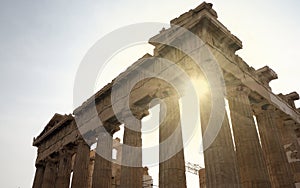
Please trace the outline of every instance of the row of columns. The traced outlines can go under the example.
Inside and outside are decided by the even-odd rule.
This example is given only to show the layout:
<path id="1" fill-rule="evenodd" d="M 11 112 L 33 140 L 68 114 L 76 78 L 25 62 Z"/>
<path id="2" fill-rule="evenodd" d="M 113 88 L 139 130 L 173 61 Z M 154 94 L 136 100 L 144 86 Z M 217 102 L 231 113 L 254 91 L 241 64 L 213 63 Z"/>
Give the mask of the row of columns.
<path id="1" fill-rule="evenodd" d="M 280 134 L 279 127 L 282 127 L 284 123 L 275 107 L 265 101 L 259 104 L 251 105 L 249 98 L 250 90 L 243 86 L 237 86 L 234 91 L 235 95 L 229 94 L 228 98 L 234 135 L 236 146 L 236 154 L 240 171 L 241 181 L 242 187 L 295 187 L 295 182 L 292 171 L 287 159 L 286 153 L 283 147 L 283 143 Z M 254 122 L 253 115 L 255 115 L 257 122 L 257 126 L 260 137 L 259 141 L 256 127 Z"/>
<path id="2" fill-rule="evenodd" d="M 293 175 L 284 150 L 282 144 L 279 128 L 283 122 L 279 121 L 272 105 L 265 103 L 253 106 L 249 99 L 250 90 L 243 86 L 237 86 L 229 89 L 227 95 L 234 138 L 235 148 L 234 147 L 228 117 L 225 115 L 221 128 L 213 142 L 204 152 L 205 167 L 205 187 L 242 187 L 259 187 L 263 188 L 272 187 L 294 187 Z M 174 187 L 182 188 L 186 187 L 184 152 L 183 150 L 182 135 L 178 97 L 171 96 L 164 99 L 160 112 L 160 124 L 159 137 L 160 147 L 159 157 L 160 161 L 159 168 L 159 187 L 164 188 Z M 121 177 L 120 188 L 125 187 L 140 188 L 143 184 L 142 151 L 141 126 L 141 119 L 148 113 L 134 113 L 135 118 L 129 115 L 124 114 L 124 145 L 122 153 L 122 164 L 128 164 L 121 167 Z M 70 176 L 72 169 L 72 153 L 65 151 L 61 151 L 58 162 L 52 159 L 48 159 L 43 166 L 42 164 L 36 164 L 36 173 L 33 188 L 51 188 L 55 187 L 64 188 L 68 188 L 70 183 Z M 92 188 L 106 188 L 112 186 L 112 134 L 104 133 L 100 132 L 98 136 L 96 153 L 101 152 L 102 156 L 96 154 L 92 182 Z M 72 188 L 88 188 L 89 167 L 90 155 L 90 146 L 83 140 L 79 140 L 73 170 Z M 205 93 L 200 96 L 200 112 L 202 131 L 205 134 L 210 116 L 211 106 L 211 97 L 209 93 Z M 256 116 L 260 138 L 257 133 L 253 115 Z M 175 151 L 175 155 L 167 156 Z"/>
<path id="3" fill-rule="evenodd" d="M 280 137 L 279 129 L 277 123 L 282 123 L 282 122 L 276 113 L 275 109 L 272 105 L 266 104 L 256 109 L 255 113 L 258 125 L 258 129 L 260 134 L 262 148 L 264 155 L 271 182 L 273 187 L 294 187 L 293 179 L 293 175 L 289 166 L 288 162 Z"/>
<path id="4" fill-rule="evenodd" d="M 183 154 L 182 132 L 180 122 L 180 115 L 178 97 L 169 97 L 164 100 L 164 105 L 162 105 L 160 118 L 161 123 L 159 135 L 159 141 L 163 142 L 168 139 L 167 144 L 163 144 L 160 149 L 159 157 L 161 162 L 159 166 L 159 186 L 163 188 L 172 187 L 186 187 L 184 153 Z M 148 114 L 146 110 L 141 112 L 136 111 L 133 116 L 123 113 L 124 123 L 124 135 L 122 153 L 122 164 L 127 164 L 121 167 L 121 181 L 118 187 L 123 188 L 141 188 L 143 184 L 142 151 L 141 124 L 141 119 Z M 45 165 L 37 165 L 33 188 L 52 188 L 56 187 L 63 188 L 68 188 L 70 183 L 70 177 L 72 169 L 72 154 L 65 151 L 59 157 L 59 161 L 51 160 L 47 160 Z M 97 137 L 97 144 L 96 153 L 101 153 L 102 155 L 96 154 L 95 158 L 94 169 L 92 176 L 92 188 L 108 188 L 112 186 L 112 147 L 113 135 L 106 132 L 100 132 Z M 90 157 L 90 147 L 83 139 L 77 140 L 77 148 L 75 160 L 73 168 L 73 175 L 71 185 L 72 188 L 88 188 L 89 167 Z M 167 156 L 176 150 L 178 146 L 180 151 L 173 156 Z M 177 147 L 172 148 L 173 145 Z M 170 135 L 172 135 L 170 140 Z M 168 160 L 163 159 L 168 158 Z"/>
<path id="5" fill-rule="evenodd" d="M 66 151 L 61 151 L 60 156 L 60 158 L 57 162 L 57 159 L 48 157 L 44 164 L 36 164 L 36 171 L 33 186 L 33 188 L 52 188 L 56 187 L 63 188 L 69 188 L 70 178 L 71 173 L 72 169 L 72 154 Z"/>
<path id="6" fill-rule="evenodd" d="M 209 147 L 204 152 L 205 170 L 199 171 L 200 183 L 203 187 L 205 182 L 205 187 L 244 187 L 248 188 L 257 187 L 265 188 L 270 187 L 278 188 L 285 187 L 295 187 L 295 183 L 291 166 L 287 159 L 286 153 L 283 147 L 282 137 L 280 135 L 279 127 L 283 127 L 283 122 L 274 106 L 265 102 L 255 105 L 250 102 L 249 95 L 251 91 L 247 87 L 240 85 L 227 88 L 227 98 L 229 105 L 235 148 L 233 146 L 233 142 L 228 120 L 226 114 L 222 125 L 216 137 Z M 202 133 L 205 133 L 211 113 L 212 100 L 210 92 L 201 92 L 200 97 L 200 112 Z M 256 125 L 254 119 L 254 114 L 256 118 L 258 130 L 256 129 Z M 204 145 L 207 143 L 203 140 Z"/>
<path id="7" fill-rule="evenodd" d="M 72 164 L 72 159 L 74 152 L 71 150 L 64 149 L 60 151 L 58 156 L 52 158 L 48 157 L 43 163 L 36 164 L 36 171 L 34 179 L 33 188 L 70 188 L 70 181 L 72 170 L 73 172 L 72 182 L 71 184 L 72 188 L 88 188 L 89 167 L 90 157 L 90 147 L 83 139 L 77 140 L 77 148 L 75 160 L 73 167 Z"/>

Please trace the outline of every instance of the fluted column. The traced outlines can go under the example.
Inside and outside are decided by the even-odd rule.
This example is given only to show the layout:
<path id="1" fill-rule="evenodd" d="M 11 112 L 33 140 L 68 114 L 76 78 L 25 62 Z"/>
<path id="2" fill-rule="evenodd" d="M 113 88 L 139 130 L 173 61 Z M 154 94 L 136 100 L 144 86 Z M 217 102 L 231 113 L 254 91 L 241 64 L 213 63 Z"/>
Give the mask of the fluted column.
<path id="1" fill-rule="evenodd" d="M 277 123 L 279 130 L 279 132 L 281 139 L 289 165 L 292 172 L 294 181 L 295 183 L 299 183 L 300 181 L 300 167 L 299 169 L 300 163 L 300 156 L 299 133 L 299 124 L 297 127 L 297 124 L 292 120 L 283 120 L 287 117 L 281 117 L 277 119 Z"/>
<path id="2" fill-rule="evenodd" d="M 60 151 L 59 159 L 58 172 L 56 183 L 56 186 L 54 187 L 65 188 L 69 188 L 71 171 L 72 165 L 72 157 L 71 152 L 66 149 L 64 149 Z"/>
<path id="3" fill-rule="evenodd" d="M 262 188 L 266 188 L 270 187 L 270 181 L 267 172 L 267 168 L 263 157 L 262 150 L 260 144 L 253 117 L 253 113 L 248 96 L 250 94 L 250 90 L 243 86 L 238 86 L 230 88 L 227 92 L 228 94 L 228 100 L 230 108 L 230 112 L 232 121 L 232 125 L 234 136 L 236 148 L 236 153 L 238 164 L 239 171 L 240 175 L 240 182 L 243 188 L 258 187 Z"/>
<path id="4" fill-rule="evenodd" d="M 92 186 L 94 188 L 110 188 L 112 185 L 112 163 L 111 165 L 112 157 L 112 144 L 113 138 L 111 134 L 107 132 L 102 132 L 104 133 L 99 133 L 98 138 L 96 151 L 95 158 L 94 173 L 93 171 Z"/>
<path id="5" fill-rule="evenodd" d="M 204 156 L 206 180 L 206 187 L 211 188 L 218 188 L 228 187 L 232 188 L 239 187 L 239 179 L 237 167 L 237 163 L 234 149 L 233 142 L 228 119 L 225 110 L 225 104 L 224 99 L 221 99 L 220 104 L 224 103 L 223 109 L 225 114 L 211 114 L 212 104 L 211 93 L 205 89 L 200 95 L 200 112 L 202 133 L 204 140 L 203 139 Z M 216 134 L 212 133 L 212 129 L 207 129 L 210 118 L 222 118 L 223 122 L 220 128 Z M 208 126 L 214 126 L 216 130 L 221 125 L 210 125 Z M 213 139 L 213 143 L 207 143 L 209 139 Z M 205 131 L 210 130 L 210 133 Z M 217 136 L 214 138 L 212 137 Z M 221 116 L 224 115 L 224 117 Z"/>
<path id="6" fill-rule="evenodd" d="M 281 117 L 277 120 L 280 131 L 281 139 L 284 146 L 287 158 L 294 177 L 294 182 L 298 184 L 300 183 L 300 136 L 299 132 L 300 128 L 300 125 L 293 120 L 286 114 L 281 113 Z M 299 100 L 299 94 L 295 92 L 291 92 L 291 93 L 285 95 L 279 94 L 278 96 L 280 97 L 288 103 L 291 107 L 295 108 L 295 100 Z"/>
<path id="7" fill-rule="evenodd" d="M 44 165 L 40 164 L 36 164 L 36 170 L 33 184 L 32 188 L 41 188 L 42 186 L 44 173 L 45 169 Z"/>
<path id="8" fill-rule="evenodd" d="M 94 169 L 95 161 L 95 157 L 96 153 L 93 149 L 91 152 L 90 150 L 90 158 L 88 172 L 89 172 L 88 175 L 88 188 L 92 188 L 92 182 Z"/>
<path id="9" fill-rule="evenodd" d="M 199 178 L 199 182 L 200 188 L 207 188 L 206 185 L 206 181 L 205 168 L 201 169 L 198 171 Z"/>
<path id="10" fill-rule="evenodd" d="M 282 146 L 282 143 L 280 139 L 279 131 L 277 125 L 277 115 L 275 111 L 275 107 L 269 104 L 264 104 L 266 105 L 255 106 L 255 113 L 258 125 L 258 128 L 260 135 L 263 152 L 266 160 L 266 164 L 270 175 L 271 184 L 273 188 L 294 187 L 293 178 L 292 173 L 289 167 L 289 164 L 286 157 L 285 152 Z"/>
<path id="11" fill-rule="evenodd" d="M 141 109 L 132 109 L 132 112 L 124 112 L 123 117 L 125 122 L 124 125 L 123 146 L 122 147 L 122 162 L 121 171 L 120 188 L 138 188 L 142 187 L 143 179 L 142 156 L 142 148 L 141 125 L 141 120 L 148 112 Z"/>
<path id="12" fill-rule="evenodd" d="M 57 172 L 57 165 L 53 159 L 47 159 L 43 178 L 42 188 L 53 188 L 55 187 L 55 183 Z"/>
<path id="13" fill-rule="evenodd" d="M 160 111 L 159 139 L 159 162 L 160 160 L 159 169 L 159 188 L 186 188 L 185 166 L 183 146 L 181 125 L 180 118 L 180 112 L 178 98 L 176 97 L 168 97 L 164 99 L 164 104 L 161 104 Z"/>
<path id="14" fill-rule="evenodd" d="M 78 143 L 74 167 L 73 172 L 72 184 L 72 188 L 87 188 L 88 186 L 88 180 L 89 172 L 88 167 L 89 169 L 90 153 L 90 149 L 89 145 L 83 140 L 81 138 L 78 142 Z"/>

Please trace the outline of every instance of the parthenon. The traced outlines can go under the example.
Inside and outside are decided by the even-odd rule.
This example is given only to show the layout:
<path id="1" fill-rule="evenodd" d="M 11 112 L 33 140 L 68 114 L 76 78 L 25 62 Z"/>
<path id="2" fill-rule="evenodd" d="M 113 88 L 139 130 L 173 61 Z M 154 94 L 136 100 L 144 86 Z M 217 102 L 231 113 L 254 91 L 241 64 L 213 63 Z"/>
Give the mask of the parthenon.
<path id="1" fill-rule="evenodd" d="M 199 106 L 200 114 L 188 112 L 200 118 L 203 141 L 205 168 L 198 171 L 200 187 L 214 188 L 219 187 L 267 188 L 300 187 L 300 118 L 300 108 L 296 107 L 294 101 L 300 99 L 297 92 L 274 94 L 269 84 L 273 80 L 277 79 L 277 75 L 270 67 L 266 66 L 256 70 L 235 53 L 242 48 L 242 42 L 227 29 L 218 19 L 218 15 L 210 3 L 204 2 L 197 7 L 170 21 L 170 28 L 164 28 L 155 36 L 148 40 L 155 47 L 152 55 L 146 54 L 74 110 L 72 114 L 66 115 L 55 114 L 39 135 L 33 140 L 33 146 L 37 147 L 36 171 L 32 188 L 136 188 L 153 186 L 152 176 L 142 164 L 142 119 L 149 115 L 149 109 L 156 105 L 160 106 L 159 139 L 159 188 L 187 188 L 184 148 L 181 123 L 180 100 L 187 92 L 191 92 L 187 85 L 191 83 L 198 99 L 195 103 Z M 118 138 L 114 139 L 113 135 L 120 130 L 120 125 L 124 125 L 123 144 Z M 229 110 L 224 107 L 227 101 Z M 198 36 L 200 43 L 193 37 Z"/>

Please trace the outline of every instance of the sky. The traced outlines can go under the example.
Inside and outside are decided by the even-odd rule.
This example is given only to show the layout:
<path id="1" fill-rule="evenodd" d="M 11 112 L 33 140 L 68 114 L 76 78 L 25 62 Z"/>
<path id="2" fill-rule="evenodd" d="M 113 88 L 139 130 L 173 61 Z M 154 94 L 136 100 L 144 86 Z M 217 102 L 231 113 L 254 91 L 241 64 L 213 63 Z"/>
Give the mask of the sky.
<path id="1" fill-rule="evenodd" d="M 73 112 L 73 88 L 75 76 L 79 65 L 84 56 L 95 42 L 107 34 L 123 26 L 144 22 L 157 22 L 168 23 L 172 19 L 200 4 L 203 1 L 193 0 L 165 0 L 137 1 L 139 0 L 91 1 L 71 0 L 32 1 L 0 0 L 0 83 L 1 87 L 0 102 L 0 145 L 1 149 L 0 162 L 1 169 L 0 174 L 0 187 L 9 188 L 24 188 L 31 187 L 35 169 L 36 148 L 32 146 L 33 137 L 37 136 L 42 130 L 54 113 L 68 114 Z M 237 52 L 249 65 L 257 69 L 266 65 L 272 68 L 278 75 L 279 79 L 270 83 L 274 93 L 288 93 L 294 91 L 300 92 L 300 76 L 299 72 L 300 48 L 300 2 L 295 0 L 279 1 L 281 0 L 250 1 L 242 0 L 238 1 L 228 0 L 211 0 L 221 22 L 235 35 L 243 41 L 243 48 Z M 147 52 L 142 50 L 138 50 L 131 55 L 132 62 L 118 62 L 109 76 L 114 76 Z M 295 103 L 300 108 L 300 102 Z"/>

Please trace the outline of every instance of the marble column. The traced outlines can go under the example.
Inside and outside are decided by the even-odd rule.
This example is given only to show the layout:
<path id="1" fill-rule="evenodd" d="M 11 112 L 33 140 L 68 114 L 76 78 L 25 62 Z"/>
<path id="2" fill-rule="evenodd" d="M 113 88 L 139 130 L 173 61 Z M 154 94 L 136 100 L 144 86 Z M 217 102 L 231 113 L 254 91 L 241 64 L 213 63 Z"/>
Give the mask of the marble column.
<path id="1" fill-rule="evenodd" d="M 142 148 L 141 125 L 141 120 L 148 111 L 144 113 L 145 111 L 141 109 L 140 113 L 137 109 L 132 109 L 132 112 L 124 112 L 123 114 L 124 122 L 125 120 L 124 127 L 123 143 L 122 150 L 122 164 L 121 169 L 120 188 L 138 188 L 142 187 L 143 183 L 143 179 L 142 156 Z"/>
<path id="2" fill-rule="evenodd" d="M 36 164 L 36 170 L 33 184 L 32 188 L 41 188 L 42 186 L 44 173 L 45 169 L 44 165 L 40 164 Z"/>
<path id="3" fill-rule="evenodd" d="M 160 114 L 159 137 L 159 162 L 160 160 L 159 169 L 159 188 L 186 188 L 185 165 L 181 126 L 179 104 L 178 97 L 168 97 L 163 100 L 164 104 L 162 103 L 160 107 Z"/>
<path id="4" fill-rule="evenodd" d="M 72 188 L 87 188 L 88 186 L 89 167 L 90 157 L 90 149 L 89 145 L 83 140 L 82 139 L 78 140 L 78 143 L 74 167 L 73 172 L 72 184 Z"/>
<path id="5" fill-rule="evenodd" d="M 299 187 L 300 181 L 300 136 L 299 132 L 300 128 L 300 125 L 290 118 L 287 114 L 281 113 L 281 117 L 277 119 L 280 135 L 286 154 L 293 176 L 295 184 L 296 183 Z M 279 94 L 278 96 L 280 97 L 288 103 L 291 107 L 295 109 L 295 100 L 299 100 L 299 94 L 295 92 L 291 92 L 291 93 L 285 95 Z"/>
<path id="6" fill-rule="evenodd" d="M 43 178 L 42 188 L 53 188 L 55 187 L 55 183 L 57 174 L 57 165 L 53 159 L 47 159 Z"/>
<path id="7" fill-rule="evenodd" d="M 300 163 L 300 155 L 299 153 L 300 149 L 299 142 L 299 138 L 297 138 L 297 130 L 299 130 L 299 126 L 297 126 L 293 120 L 284 120 L 282 117 L 277 119 L 280 137 L 282 142 L 282 146 L 284 147 L 285 152 L 290 168 L 292 172 L 294 181 L 295 183 L 299 183 L 300 181 L 300 167 L 299 169 Z"/>
<path id="8" fill-rule="evenodd" d="M 199 182 L 200 188 L 206 188 L 206 174 L 205 176 L 206 172 L 205 174 L 205 168 L 201 169 L 198 171 L 199 178 Z"/>
<path id="9" fill-rule="evenodd" d="M 275 188 L 291 187 L 295 187 L 291 170 L 290 170 L 289 166 L 282 143 L 280 139 L 279 130 L 277 126 L 277 120 L 276 116 L 278 116 L 275 111 L 275 107 L 269 104 L 263 104 L 265 105 L 254 106 L 256 118 L 257 119 L 259 134 L 260 132 L 261 143 L 264 155 L 266 160 L 266 164 L 268 169 L 272 187 Z"/>
<path id="10" fill-rule="evenodd" d="M 205 91 L 200 93 L 200 112 L 202 133 L 204 140 L 203 139 L 204 156 L 206 179 L 206 187 L 211 188 L 216 188 L 227 187 L 234 188 L 239 187 L 239 177 L 237 167 L 237 163 L 234 149 L 233 142 L 228 119 L 225 109 L 225 102 L 222 98 L 219 104 L 224 104 L 223 109 L 225 114 L 211 114 L 212 105 L 211 94 L 210 92 L 205 90 Z M 207 128 L 210 118 L 222 118 L 223 120 L 222 124 L 219 131 L 213 134 L 214 129 L 209 129 L 210 132 L 205 132 L 208 130 Z M 211 126 L 218 127 L 218 125 L 208 125 Z M 212 143 L 209 142 L 210 139 L 213 139 Z M 224 117 L 221 116 L 224 115 Z"/>
<path id="11" fill-rule="evenodd" d="M 90 150 L 90 158 L 88 172 L 89 172 L 88 175 L 88 188 L 92 188 L 93 173 L 94 171 L 95 161 L 95 157 L 96 153 L 93 149 L 91 152 Z"/>
<path id="12" fill-rule="evenodd" d="M 108 188 L 112 187 L 112 163 L 111 165 L 112 159 L 112 146 L 113 138 L 111 134 L 107 132 L 102 132 L 104 133 L 99 133 L 97 143 L 97 145 L 95 157 L 95 162 L 93 175 L 92 182 L 92 187 L 95 188 Z"/>
<path id="13" fill-rule="evenodd" d="M 263 156 L 262 150 L 259 142 L 259 138 L 256 129 L 255 123 L 253 117 L 253 113 L 248 96 L 250 94 L 250 90 L 244 86 L 235 86 L 237 87 L 232 87 L 227 90 L 227 96 L 229 104 L 235 143 L 236 147 L 236 153 L 238 165 L 238 169 L 240 174 L 240 183 L 243 188 L 257 187 L 262 188 L 267 188 L 271 186 L 268 174 L 267 169 Z"/>
<path id="14" fill-rule="evenodd" d="M 59 159 L 58 172 L 56 183 L 56 186 L 54 187 L 65 188 L 69 188 L 71 171 L 72 171 L 72 156 L 71 152 L 66 149 L 64 149 L 60 151 Z"/>

